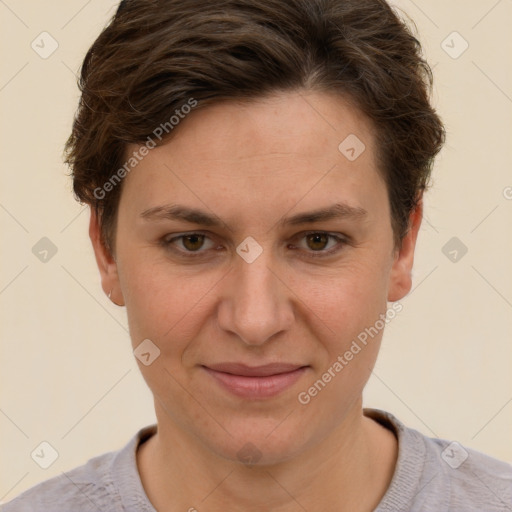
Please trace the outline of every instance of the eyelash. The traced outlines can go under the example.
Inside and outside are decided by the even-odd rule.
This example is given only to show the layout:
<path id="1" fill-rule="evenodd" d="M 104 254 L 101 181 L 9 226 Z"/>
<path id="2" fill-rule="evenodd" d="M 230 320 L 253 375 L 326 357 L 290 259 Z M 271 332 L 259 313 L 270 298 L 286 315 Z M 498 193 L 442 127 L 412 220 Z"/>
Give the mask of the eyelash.
<path id="1" fill-rule="evenodd" d="M 302 234 L 301 238 L 316 234 L 321 235 L 327 235 L 330 239 L 334 239 L 338 243 L 335 247 L 328 250 L 308 252 L 306 252 L 305 256 L 311 258 L 321 258 L 330 256 L 340 251 L 344 245 L 348 243 L 347 239 L 341 237 L 324 231 L 310 231 Z M 170 238 L 162 238 L 161 243 L 165 248 L 188 258 L 193 258 L 204 257 L 205 251 L 189 251 L 172 248 L 173 242 L 182 239 L 187 236 L 200 235 L 209 238 L 205 233 L 199 232 L 191 232 Z"/>

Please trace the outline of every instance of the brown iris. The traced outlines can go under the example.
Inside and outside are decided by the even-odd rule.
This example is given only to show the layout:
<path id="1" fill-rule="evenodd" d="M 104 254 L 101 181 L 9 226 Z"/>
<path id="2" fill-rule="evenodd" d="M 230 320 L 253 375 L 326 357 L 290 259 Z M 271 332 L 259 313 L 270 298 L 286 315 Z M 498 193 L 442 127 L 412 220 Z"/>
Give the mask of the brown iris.
<path id="1" fill-rule="evenodd" d="M 195 251 L 201 248 L 204 242 L 205 235 L 197 234 L 193 234 L 189 235 L 183 235 L 182 240 L 183 245 L 187 250 L 191 251 Z"/>
<path id="2" fill-rule="evenodd" d="M 322 233 L 313 233 L 315 234 L 310 234 L 306 236 L 308 242 L 308 246 L 313 250 L 320 250 L 324 249 L 329 239 L 329 235 Z M 311 241 L 313 245 L 310 244 Z"/>

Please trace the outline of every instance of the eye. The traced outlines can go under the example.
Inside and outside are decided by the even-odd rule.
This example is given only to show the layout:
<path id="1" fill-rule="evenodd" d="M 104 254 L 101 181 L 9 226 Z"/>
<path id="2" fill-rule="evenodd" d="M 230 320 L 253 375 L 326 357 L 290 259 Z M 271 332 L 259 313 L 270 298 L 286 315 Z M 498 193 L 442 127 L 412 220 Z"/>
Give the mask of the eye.
<path id="1" fill-rule="evenodd" d="M 301 240 L 304 240 L 306 245 L 305 249 L 307 257 L 323 257 L 331 255 L 338 252 L 346 242 L 346 240 L 339 236 L 324 232 L 310 232 L 302 234 Z"/>
<path id="2" fill-rule="evenodd" d="M 167 237 L 162 240 L 162 244 L 167 248 L 176 252 L 181 253 L 187 256 L 193 256 L 191 257 L 202 255 L 209 249 L 213 248 L 215 245 L 211 239 L 202 233 L 195 232 L 180 235 L 169 238 Z M 206 245 L 206 250 L 200 250 L 204 248 L 206 239 L 210 241 L 210 246 Z"/>
<path id="3" fill-rule="evenodd" d="M 165 237 L 161 240 L 161 244 L 167 249 L 185 257 L 197 257 L 204 256 L 211 250 L 215 250 L 216 246 L 213 240 L 205 234 L 200 232 L 193 232 L 169 237 Z M 324 232 L 307 232 L 299 235 L 295 238 L 305 242 L 298 246 L 288 245 L 288 247 L 293 249 L 298 248 L 305 252 L 305 257 L 326 257 L 338 252 L 347 242 L 344 238 L 336 235 Z"/>

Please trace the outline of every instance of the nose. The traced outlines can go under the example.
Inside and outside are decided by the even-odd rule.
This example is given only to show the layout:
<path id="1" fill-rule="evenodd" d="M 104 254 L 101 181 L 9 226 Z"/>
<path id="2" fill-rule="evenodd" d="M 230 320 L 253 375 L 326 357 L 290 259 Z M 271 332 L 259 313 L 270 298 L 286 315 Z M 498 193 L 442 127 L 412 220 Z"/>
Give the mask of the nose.
<path id="1" fill-rule="evenodd" d="M 247 345 L 255 346 L 262 345 L 278 334 L 289 330 L 295 321 L 292 293 L 285 284 L 286 280 L 274 267 L 266 249 L 253 263 L 248 263 L 241 258 L 236 258 L 234 263 L 235 267 L 229 274 L 222 291 L 222 298 L 218 311 L 218 321 L 221 329 L 235 334 Z"/>

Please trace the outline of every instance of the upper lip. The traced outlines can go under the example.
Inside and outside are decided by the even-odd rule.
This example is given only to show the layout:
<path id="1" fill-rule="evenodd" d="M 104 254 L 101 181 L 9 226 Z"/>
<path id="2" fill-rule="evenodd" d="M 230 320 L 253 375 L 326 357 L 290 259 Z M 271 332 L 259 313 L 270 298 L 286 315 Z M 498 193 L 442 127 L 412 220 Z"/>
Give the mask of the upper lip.
<path id="1" fill-rule="evenodd" d="M 233 374 L 233 375 L 248 376 L 256 376 L 261 377 L 279 374 L 294 371 L 306 365 L 283 363 L 277 362 L 259 366 L 250 366 L 240 363 L 222 363 L 209 365 L 205 367 L 216 371 Z"/>

